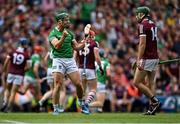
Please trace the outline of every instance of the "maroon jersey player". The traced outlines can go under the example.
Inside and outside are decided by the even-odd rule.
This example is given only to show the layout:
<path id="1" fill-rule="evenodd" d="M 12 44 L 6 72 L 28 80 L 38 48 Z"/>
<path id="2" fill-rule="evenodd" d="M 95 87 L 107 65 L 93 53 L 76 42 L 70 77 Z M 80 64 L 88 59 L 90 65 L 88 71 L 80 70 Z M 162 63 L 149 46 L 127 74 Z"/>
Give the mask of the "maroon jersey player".
<path id="1" fill-rule="evenodd" d="M 7 84 L 4 96 L 4 100 L 3 107 L 2 106 L 1 111 L 10 111 L 11 109 L 11 107 L 15 97 L 15 95 L 19 87 L 23 81 L 23 77 L 25 72 L 25 69 L 27 66 L 28 61 L 29 57 L 28 53 L 26 49 L 28 41 L 26 38 L 20 38 L 19 44 L 20 43 L 19 47 L 15 50 L 12 51 L 6 58 L 3 68 L 3 73 L 6 70 L 8 65 L 9 65 L 8 71 L 7 80 L 6 79 Z"/>
<path id="2" fill-rule="evenodd" d="M 101 60 L 99 54 L 99 48 L 98 43 L 94 41 L 94 36 L 95 34 L 91 29 L 88 36 L 85 40 L 86 40 L 86 44 L 84 48 L 82 50 L 78 51 L 77 55 L 79 66 L 79 70 L 81 75 L 84 88 L 84 94 L 85 92 L 87 84 L 89 87 L 89 92 L 86 99 L 85 100 L 85 104 L 88 109 L 89 104 L 93 101 L 96 95 L 96 90 L 97 86 L 95 70 L 95 62 L 97 62 L 97 63 L 101 69 L 102 73 L 103 71 L 101 65 Z M 86 113 L 87 115 L 89 112 L 89 110 L 87 110 Z"/>
<path id="3" fill-rule="evenodd" d="M 147 35 L 146 36 L 146 46 L 144 52 L 144 53 L 141 58 L 138 59 L 158 59 L 157 44 L 157 27 L 156 27 L 154 22 L 151 20 L 147 18 L 148 19 L 144 19 L 138 26 L 138 30 L 139 36 Z"/>
<path id="4" fill-rule="evenodd" d="M 151 20 L 149 16 L 150 10 L 148 7 L 142 6 L 144 7 L 138 7 L 136 11 L 136 18 L 139 24 L 139 30 L 138 28 L 139 34 L 139 44 L 138 49 L 137 66 L 134 77 L 134 85 L 145 95 L 149 98 L 150 102 L 149 108 L 145 115 L 154 115 L 160 104 L 159 100 L 154 96 L 154 82 L 155 72 L 159 61 L 158 57 L 157 48 L 157 27 L 156 27 L 154 22 Z M 145 81 L 150 85 L 148 86 L 142 83 Z"/>

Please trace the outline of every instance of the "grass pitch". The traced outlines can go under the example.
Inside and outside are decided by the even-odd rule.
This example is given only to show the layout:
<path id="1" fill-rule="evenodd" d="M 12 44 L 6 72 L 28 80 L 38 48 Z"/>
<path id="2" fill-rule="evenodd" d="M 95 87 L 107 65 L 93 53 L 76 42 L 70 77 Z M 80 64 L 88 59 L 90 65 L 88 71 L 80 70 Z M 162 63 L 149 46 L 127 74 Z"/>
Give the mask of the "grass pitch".
<path id="1" fill-rule="evenodd" d="M 0 113 L 0 123 L 13 123 L 20 124 L 39 123 L 72 123 L 85 124 L 90 123 L 88 124 L 105 123 L 111 124 L 114 123 L 158 123 L 180 123 L 180 113 L 169 113 L 167 114 L 163 113 L 159 113 L 155 116 L 148 116 L 142 115 L 142 113 L 99 113 L 94 113 L 89 115 L 85 115 L 80 113 L 63 113 L 59 115 L 52 115 L 52 113 Z"/>

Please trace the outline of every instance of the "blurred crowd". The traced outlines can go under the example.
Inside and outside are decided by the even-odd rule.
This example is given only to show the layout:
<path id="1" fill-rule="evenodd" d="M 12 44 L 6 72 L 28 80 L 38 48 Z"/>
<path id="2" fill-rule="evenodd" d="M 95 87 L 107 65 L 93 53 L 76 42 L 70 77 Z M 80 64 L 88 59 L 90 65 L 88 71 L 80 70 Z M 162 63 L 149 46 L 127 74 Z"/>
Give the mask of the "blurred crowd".
<path id="1" fill-rule="evenodd" d="M 44 47 L 44 55 L 49 48 L 48 37 L 49 32 L 55 24 L 54 15 L 55 10 L 66 9 L 70 14 L 72 23 L 71 28 L 75 33 L 76 39 L 80 41 L 84 37 L 83 31 L 85 24 L 92 24 L 93 29 L 96 33 L 96 39 L 99 43 L 101 48 L 105 49 L 107 58 L 109 59 L 111 66 L 111 86 L 107 87 L 108 91 L 106 106 L 111 106 L 109 110 L 105 107 L 108 111 L 118 111 L 121 105 L 127 106 L 126 112 L 138 108 L 132 106 L 139 106 L 145 103 L 144 98 L 132 84 L 133 76 L 133 71 L 131 68 L 131 63 L 136 60 L 138 43 L 137 24 L 135 16 L 135 11 L 136 7 L 146 5 L 151 9 L 151 16 L 158 28 L 158 49 L 160 60 L 166 60 L 180 57 L 180 0 L 112 0 L 39 0 L 0 0 L 0 67 L 1 69 L 6 56 L 13 48 L 17 46 L 17 42 L 20 37 L 26 37 L 30 40 L 29 47 L 29 51 L 33 54 L 33 46 L 39 45 Z M 164 96 L 179 94 L 180 96 L 180 63 L 172 63 L 165 65 L 160 65 L 156 77 L 156 94 Z M 42 92 L 46 91 L 47 87 L 42 85 Z M 0 76 L 2 73 L 0 69 Z M 111 104 L 109 105 L 108 100 Z"/>

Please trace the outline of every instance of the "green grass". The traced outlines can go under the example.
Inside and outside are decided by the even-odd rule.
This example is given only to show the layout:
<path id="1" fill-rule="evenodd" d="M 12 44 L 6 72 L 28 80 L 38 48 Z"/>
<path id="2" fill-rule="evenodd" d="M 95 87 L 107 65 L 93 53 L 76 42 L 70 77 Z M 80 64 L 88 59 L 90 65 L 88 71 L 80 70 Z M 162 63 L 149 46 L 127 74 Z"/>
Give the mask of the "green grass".
<path id="1" fill-rule="evenodd" d="M 143 113 L 103 113 L 97 114 L 99 113 L 94 113 L 90 115 L 84 115 L 80 113 L 63 113 L 59 115 L 53 115 L 50 113 L 0 113 L 0 123 L 6 123 L 4 122 L 15 123 L 59 123 L 76 123 L 80 124 L 91 123 L 180 123 L 180 113 L 167 113 L 169 114 L 162 113 L 158 114 L 155 116 L 145 116 L 141 114 Z"/>

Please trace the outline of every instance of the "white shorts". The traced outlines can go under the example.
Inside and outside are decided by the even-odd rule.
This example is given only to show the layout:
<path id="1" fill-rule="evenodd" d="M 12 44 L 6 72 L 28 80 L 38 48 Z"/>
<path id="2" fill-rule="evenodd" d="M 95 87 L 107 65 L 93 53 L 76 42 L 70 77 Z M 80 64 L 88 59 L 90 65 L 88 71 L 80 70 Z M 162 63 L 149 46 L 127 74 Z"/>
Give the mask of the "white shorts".
<path id="1" fill-rule="evenodd" d="M 78 68 L 74 59 L 75 58 L 53 58 L 52 68 L 52 72 L 59 72 L 63 74 L 70 74 L 70 73 L 78 71 Z"/>
<path id="2" fill-rule="evenodd" d="M 29 76 L 25 76 L 24 79 L 24 83 L 35 85 L 38 83 L 36 79 Z"/>
<path id="3" fill-rule="evenodd" d="M 48 68 L 47 71 L 47 77 L 50 77 L 48 78 L 47 78 L 47 82 L 48 84 L 52 84 L 53 82 L 53 78 L 52 75 L 53 77 L 52 72 L 52 68 Z M 52 78 L 50 78 L 51 76 Z"/>
<path id="4" fill-rule="evenodd" d="M 85 69 L 85 73 L 86 73 L 85 78 L 88 80 L 96 79 L 96 74 L 95 69 Z M 83 78 L 85 77 L 83 75 L 84 69 L 80 68 L 79 67 L 79 71 L 82 79 Z"/>
<path id="5" fill-rule="evenodd" d="M 8 84 L 12 83 L 17 85 L 21 85 L 23 81 L 23 76 L 21 75 L 19 75 L 8 73 L 7 78 L 7 83 L 10 83 Z"/>
<path id="6" fill-rule="evenodd" d="M 99 82 L 97 84 L 97 92 L 102 93 L 106 93 L 106 85 Z"/>
<path id="7" fill-rule="evenodd" d="M 140 66 L 144 69 L 142 70 L 149 71 L 151 72 L 156 70 L 159 62 L 159 59 L 141 59 L 140 62 Z"/>

